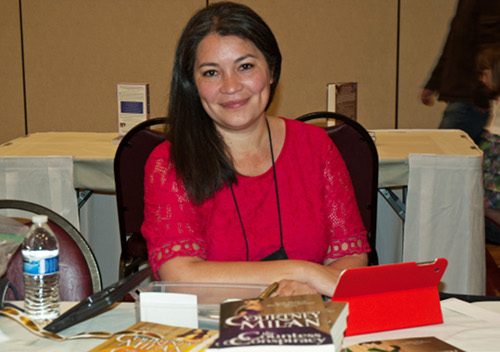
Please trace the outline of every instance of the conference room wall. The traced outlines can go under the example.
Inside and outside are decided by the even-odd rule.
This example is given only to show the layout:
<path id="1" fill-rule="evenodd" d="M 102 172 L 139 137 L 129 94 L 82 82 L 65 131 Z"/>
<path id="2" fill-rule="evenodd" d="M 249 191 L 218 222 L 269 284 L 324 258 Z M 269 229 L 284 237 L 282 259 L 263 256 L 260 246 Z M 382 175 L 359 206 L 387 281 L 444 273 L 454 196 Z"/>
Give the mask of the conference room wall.
<path id="1" fill-rule="evenodd" d="M 274 32 L 280 45 L 283 57 L 282 78 L 278 87 L 276 100 L 271 106 L 270 113 L 293 118 L 312 111 L 327 110 L 327 83 L 353 81 L 358 82 L 358 120 L 368 128 L 390 128 L 394 125 L 396 81 L 396 68 L 395 63 L 397 44 L 397 2 L 392 0 L 329 0 L 290 1 L 286 0 L 238 0 L 258 11 Z"/>
<path id="2" fill-rule="evenodd" d="M 393 128 L 396 124 L 396 100 L 399 95 L 399 127 L 436 128 L 440 115 L 439 106 L 432 109 L 417 105 L 415 97 L 420 86 L 432 67 L 446 33 L 447 19 L 453 15 L 455 0 L 425 1 L 426 8 L 419 5 L 421 0 L 402 1 L 401 16 L 401 40 L 409 41 L 401 46 L 400 89 L 396 92 L 398 0 L 292 0 L 242 0 L 260 13 L 275 32 L 284 56 L 283 77 L 270 113 L 293 118 L 307 112 L 326 109 L 326 83 L 355 80 L 359 83 L 358 120 L 368 128 Z M 105 0 L 51 0 L 47 1 L 21 0 L 22 7 L 26 77 L 26 111 L 28 132 L 49 131 L 116 131 L 116 84 L 120 82 L 149 83 L 151 92 L 151 117 L 164 115 L 167 107 L 169 82 L 175 44 L 182 28 L 193 12 L 206 4 L 206 0 Z M 12 97 L 9 101 L 23 102 L 22 90 L 9 82 L 9 86 L 0 88 Z M 20 19 L 15 10 L 16 0 L 1 3 L 11 11 L 0 11 L 0 18 Z M 21 56 L 16 60 L 11 59 L 13 80 L 22 83 Z M 24 119 L 24 112 L 18 105 L 7 125 L 22 126 Z M 0 142 L 25 133 L 19 126 L 12 135 L 0 130 Z M 421 111 L 422 117 L 417 117 L 413 111 Z M 8 55 L 2 50 L 2 60 Z"/>
<path id="3" fill-rule="evenodd" d="M 150 83 L 150 112 L 152 117 L 165 116 L 170 79 L 176 42 L 187 20 L 198 9 L 206 6 L 206 0 L 50 0 L 46 1 L 22 0 L 23 25 L 25 53 L 28 132 L 47 131 L 117 131 L 117 100 L 116 83 Z"/>
<path id="4" fill-rule="evenodd" d="M 398 107 L 398 127 L 407 129 L 418 128 L 437 128 L 441 119 L 445 103 L 437 102 L 431 107 L 423 105 L 419 99 L 420 90 L 428 79 L 440 55 L 448 33 L 450 23 L 455 13 L 458 0 L 426 0 L 408 1 L 401 1 L 400 57 Z"/>
<path id="5" fill-rule="evenodd" d="M 22 72 L 22 58 L 19 9 L 19 0 L 2 0 L 0 3 L 0 88 L 0 143 L 3 143 L 25 134 L 24 107 Z"/>

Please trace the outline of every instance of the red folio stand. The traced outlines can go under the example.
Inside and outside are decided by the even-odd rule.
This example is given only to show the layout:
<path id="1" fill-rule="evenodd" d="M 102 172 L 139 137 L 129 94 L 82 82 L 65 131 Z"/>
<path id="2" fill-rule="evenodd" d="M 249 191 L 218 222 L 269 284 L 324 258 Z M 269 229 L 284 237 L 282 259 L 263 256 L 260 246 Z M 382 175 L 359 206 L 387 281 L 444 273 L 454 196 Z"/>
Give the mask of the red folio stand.
<path id="1" fill-rule="evenodd" d="M 349 313 L 347 323 L 346 336 L 435 324 L 443 322 L 438 289 L 438 285 L 443 275 L 447 265 L 447 259 L 439 258 L 433 262 L 419 264 L 412 262 L 348 269 L 342 272 L 339 278 L 337 286 L 332 298 L 333 301 L 345 301 L 349 303 Z"/>

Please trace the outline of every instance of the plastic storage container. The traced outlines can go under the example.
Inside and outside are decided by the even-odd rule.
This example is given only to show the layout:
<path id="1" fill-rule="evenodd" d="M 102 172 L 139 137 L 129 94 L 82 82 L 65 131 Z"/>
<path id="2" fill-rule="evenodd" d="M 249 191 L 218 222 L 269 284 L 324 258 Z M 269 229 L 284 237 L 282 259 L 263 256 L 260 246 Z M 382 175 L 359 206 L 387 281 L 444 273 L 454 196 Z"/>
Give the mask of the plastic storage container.
<path id="1" fill-rule="evenodd" d="M 218 330 L 219 324 L 220 303 L 228 300 L 256 298 L 268 287 L 264 285 L 244 284 L 208 283 L 192 283 L 194 282 L 182 283 L 155 281 L 147 285 L 141 292 L 171 293 L 190 294 L 197 296 L 198 327 L 206 329 Z M 138 313 L 138 320 L 145 320 L 144 317 L 157 316 L 166 316 L 173 314 L 178 314 L 178 307 L 173 303 L 167 303 L 163 305 L 156 302 L 153 304 L 141 299 L 139 294 L 139 302 L 137 307 Z"/>

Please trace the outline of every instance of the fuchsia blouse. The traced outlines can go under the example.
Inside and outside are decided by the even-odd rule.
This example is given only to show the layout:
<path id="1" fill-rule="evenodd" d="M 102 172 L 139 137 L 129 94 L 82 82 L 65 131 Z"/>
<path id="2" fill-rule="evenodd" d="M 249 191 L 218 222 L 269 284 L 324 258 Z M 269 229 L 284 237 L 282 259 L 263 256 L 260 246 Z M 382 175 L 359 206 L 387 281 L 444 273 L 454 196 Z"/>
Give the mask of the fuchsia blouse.
<path id="1" fill-rule="evenodd" d="M 275 163 L 279 194 L 284 246 L 289 259 L 299 259 L 320 263 L 329 258 L 336 258 L 350 254 L 370 252 L 364 227 L 361 220 L 349 176 L 342 158 L 333 143 L 322 128 L 289 119 L 284 119 L 286 124 L 286 135 L 283 148 Z M 145 218 L 141 231 L 147 241 L 150 263 L 155 273 L 163 263 L 176 256 L 194 256 L 213 261 L 245 261 L 247 247 L 234 201 L 229 187 L 222 188 L 210 199 L 198 206 L 191 202 L 181 181 L 177 179 L 174 167 L 169 161 L 169 142 L 164 142 L 151 153 L 145 169 Z M 233 187 L 248 241 L 249 261 L 259 260 L 280 248 L 279 222 L 273 173 L 272 169 L 257 177 L 236 176 L 238 181 Z"/>

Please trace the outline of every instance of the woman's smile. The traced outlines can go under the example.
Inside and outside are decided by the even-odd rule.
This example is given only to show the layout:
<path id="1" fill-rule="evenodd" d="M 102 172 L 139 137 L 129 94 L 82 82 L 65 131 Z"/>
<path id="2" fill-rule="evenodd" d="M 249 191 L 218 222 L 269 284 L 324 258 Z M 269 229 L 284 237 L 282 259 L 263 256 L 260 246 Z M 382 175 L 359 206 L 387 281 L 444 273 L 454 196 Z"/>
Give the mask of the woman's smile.
<path id="1" fill-rule="evenodd" d="M 247 103 L 249 99 L 240 99 L 236 100 L 233 100 L 219 104 L 222 105 L 224 108 L 229 109 L 237 109 L 243 106 Z"/>

